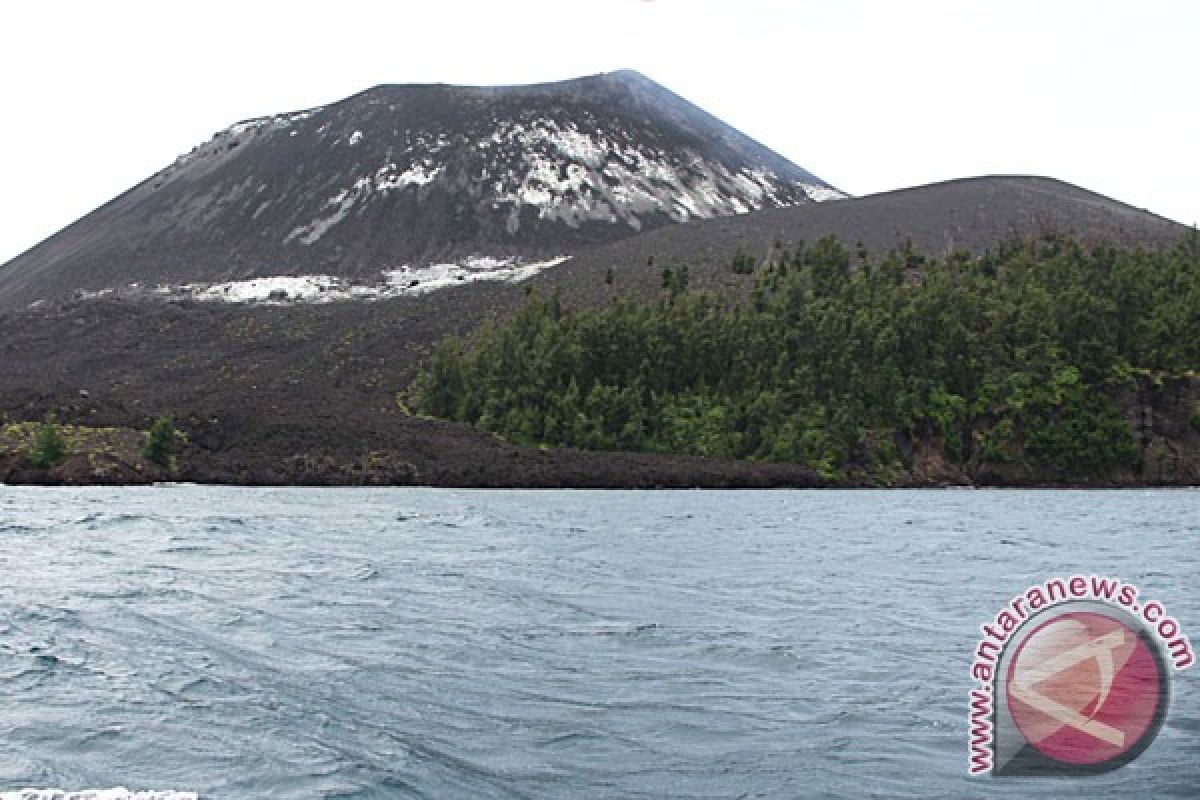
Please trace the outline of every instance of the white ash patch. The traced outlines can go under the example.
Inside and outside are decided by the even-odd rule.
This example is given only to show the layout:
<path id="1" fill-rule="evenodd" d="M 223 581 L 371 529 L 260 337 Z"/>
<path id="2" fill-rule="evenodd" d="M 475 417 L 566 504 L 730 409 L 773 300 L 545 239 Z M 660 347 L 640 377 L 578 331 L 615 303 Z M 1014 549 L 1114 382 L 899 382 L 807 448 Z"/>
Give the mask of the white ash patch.
<path id="1" fill-rule="evenodd" d="M 265 302 L 271 300 L 289 300 L 293 302 L 310 302 L 318 299 L 328 292 L 343 290 L 342 280 L 325 274 L 305 276 L 278 276 L 207 285 L 198 284 L 182 287 L 196 299 L 202 301 L 222 301 L 234 303 Z"/>
<path id="2" fill-rule="evenodd" d="M 432 264 L 416 267 L 406 265 L 380 272 L 380 280 L 372 284 L 353 283 L 337 276 L 325 275 L 275 276 L 211 284 L 160 285 L 150 292 L 160 298 L 189 297 L 197 301 L 239 304 L 284 305 L 322 303 L 356 300 L 372 301 L 421 294 L 474 282 L 521 282 L 570 259 L 567 255 L 544 261 L 524 263 L 519 259 L 487 256 L 473 256 L 456 263 Z"/>
<path id="3" fill-rule="evenodd" d="M 813 184 L 800 184 L 800 186 L 810 199 L 816 202 L 827 202 L 833 200 L 846 199 L 848 195 L 829 187 Z"/>
<path id="4" fill-rule="evenodd" d="M 363 134 L 361 130 L 355 130 L 351 135 L 348 140 L 349 146 L 354 146 L 361 142 L 363 138 Z"/>
<path id="5" fill-rule="evenodd" d="M 432 166 L 429 162 L 412 164 L 409 168 L 390 179 L 377 181 L 375 185 L 377 190 L 383 191 L 410 186 L 424 186 L 434 181 L 440 173 L 444 170 L 443 166 Z"/>
<path id="6" fill-rule="evenodd" d="M 303 245 L 311 245 L 347 216 L 361 197 L 368 193 L 372 185 L 370 178 L 361 178 L 350 188 L 341 190 L 324 204 L 335 209 L 330 216 L 314 219 L 309 224 L 295 228 L 284 238 L 283 243 L 287 244 L 298 238 Z"/>
<path id="7" fill-rule="evenodd" d="M 513 234 L 519 229 L 522 207 L 535 207 L 539 218 L 560 221 L 574 228 L 588 221 L 623 222 L 638 230 L 645 214 L 666 214 L 677 221 L 746 213 L 766 207 L 787 206 L 813 195 L 828 200 L 841 195 L 831 190 L 815 193 L 812 186 L 785 181 L 768 168 L 749 167 L 733 172 L 720 163 L 706 161 L 690 150 L 672 152 L 633 141 L 628 131 L 605 132 L 545 117 L 522 122 L 504 121 L 473 146 L 511 164 L 490 182 L 494 208 L 508 208 L 508 230 Z"/>
<path id="8" fill-rule="evenodd" d="M 95 290 L 77 289 L 74 294 L 74 298 L 78 300 L 89 300 L 98 299 L 111 296 L 115 294 L 116 290 L 112 288 L 104 288 L 106 289 Z"/>
<path id="9" fill-rule="evenodd" d="M 357 204 L 366 202 L 373 195 L 413 187 L 423 187 L 434 181 L 445 169 L 427 159 L 423 162 L 414 163 L 401 172 L 395 162 L 386 163 L 371 175 L 360 177 L 350 186 L 342 189 L 325 201 L 324 209 L 333 211 L 327 215 L 315 218 L 305 225 L 294 228 L 283 239 L 283 245 L 298 239 L 303 245 L 312 245 L 331 229 L 347 217 Z"/>
<path id="10" fill-rule="evenodd" d="M 566 262 L 570 256 L 562 256 L 546 261 L 523 264 L 517 259 L 500 259 L 488 257 L 477 257 L 469 258 L 458 264 L 435 264 L 417 268 L 406 266 L 382 273 L 390 288 L 405 294 L 415 295 L 474 282 L 488 281 L 513 283 L 526 280 L 541 272 Z"/>
<path id="11" fill-rule="evenodd" d="M 297 123 L 310 118 L 324 110 L 323 106 L 312 109 L 251 119 L 238 122 L 216 133 L 206 142 L 196 146 L 188 153 L 179 156 L 172 165 L 162 172 L 173 171 L 198 159 L 227 152 L 231 145 L 245 138 L 269 131 L 280 131 L 290 128 Z M 292 129 L 288 135 L 295 136 L 298 132 Z"/>
<path id="12" fill-rule="evenodd" d="M 478 271 L 487 270 L 492 270 L 510 267 L 518 264 L 519 259 L 513 258 L 500 258 L 489 256 L 472 256 L 463 260 L 462 264 L 466 269 Z"/>

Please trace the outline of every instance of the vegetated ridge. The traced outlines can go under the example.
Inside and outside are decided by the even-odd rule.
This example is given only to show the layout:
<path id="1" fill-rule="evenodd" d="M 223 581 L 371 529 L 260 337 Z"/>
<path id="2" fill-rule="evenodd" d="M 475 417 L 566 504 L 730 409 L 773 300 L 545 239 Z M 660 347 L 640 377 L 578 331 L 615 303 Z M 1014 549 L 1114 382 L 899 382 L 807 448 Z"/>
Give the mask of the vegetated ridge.
<path id="1" fill-rule="evenodd" d="M 880 484 L 911 481 L 914 468 L 950 479 L 1000 483 L 1126 483 L 1150 473 L 1156 480 L 1200 482 L 1200 401 L 1196 397 L 1200 355 L 1200 233 L 1169 249 L 1127 249 L 1050 234 L 973 257 L 964 250 L 938 261 L 906 247 L 877 260 L 864 247 L 852 252 L 830 237 L 793 252 L 781 248 L 762 264 L 741 252 L 730 267 L 756 276 L 754 291 L 739 302 L 719 293 L 691 291 L 687 266 L 663 266 L 657 303 L 625 301 L 597 309 L 571 313 L 556 297 L 532 297 L 513 320 L 440 345 L 417 384 L 416 407 L 437 416 L 465 422 L 523 444 L 676 453 L 809 464 L 827 481 Z M 1156 391 L 1181 405 L 1168 436 L 1156 435 L 1146 420 L 1148 395 Z"/>

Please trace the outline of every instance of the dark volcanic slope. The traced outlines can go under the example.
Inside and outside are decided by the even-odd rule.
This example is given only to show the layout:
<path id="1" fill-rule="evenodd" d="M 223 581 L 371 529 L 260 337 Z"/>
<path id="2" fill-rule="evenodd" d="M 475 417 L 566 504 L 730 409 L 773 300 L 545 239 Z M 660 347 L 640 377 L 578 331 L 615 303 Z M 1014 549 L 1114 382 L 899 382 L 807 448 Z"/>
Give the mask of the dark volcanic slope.
<path id="1" fill-rule="evenodd" d="M 572 253 L 674 222 L 798 204 L 841 195 L 817 178 L 638 73 L 621 72 L 564 82 L 523 87 L 380 86 L 326 107 L 235 124 L 166 169 L 0 268 L 0 310 L 63 296 L 77 289 L 98 290 L 140 284 L 186 284 L 278 275 L 326 274 L 371 282 L 382 269 L 478 256 L 530 258 Z"/>
<path id="2" fill-rule="evenodd" d="M 1006 239 L 1021 238 L 1052 231 L 1074 234 L 1085 241 L 1104 240 L 1127 245 L 1173 243 L 1188 230 L 1184 225 L 1053 178 L 1029 176 L 988 176 L 950 181 L 844 200 L 784 209 L 770 209 L 734 218 L 703 220 L 658 230 L 582 253 L 571 265 L 577 269 L 644 263 L 651 254 L 660 263 L 714 264 L 727 268 L 737 247 L 765 259 L 776 243 L 790 248 L 802 240 L 811 244 L 825 235 L 836 235 L 850 247 L 859 241 L 877 255 L 911 241 L 916 250 L 939 257 L 960 249 L 978 253 Z"/>

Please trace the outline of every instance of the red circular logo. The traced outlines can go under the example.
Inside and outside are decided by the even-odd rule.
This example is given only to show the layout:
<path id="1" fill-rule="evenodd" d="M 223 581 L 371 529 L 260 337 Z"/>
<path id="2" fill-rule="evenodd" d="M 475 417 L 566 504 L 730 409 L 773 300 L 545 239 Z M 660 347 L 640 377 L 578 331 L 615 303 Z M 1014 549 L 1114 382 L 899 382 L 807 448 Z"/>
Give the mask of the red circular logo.
<path id="1" fill-rule="evenodd" d="M 1008 668 L 1006 693 L 1011 717 L 1027 742 L 1048 757 L 1067 764 L 1092 766 L 1119 759 L 1147 743 L 1157 732 L 1160 704 L 1164 702 L 1166 681 L 1158 659 L 1140 633 L 1119 620 L 1102 613 L 1082 611 L 1063 614 L 1040 625 L 1021 644 Z"/>

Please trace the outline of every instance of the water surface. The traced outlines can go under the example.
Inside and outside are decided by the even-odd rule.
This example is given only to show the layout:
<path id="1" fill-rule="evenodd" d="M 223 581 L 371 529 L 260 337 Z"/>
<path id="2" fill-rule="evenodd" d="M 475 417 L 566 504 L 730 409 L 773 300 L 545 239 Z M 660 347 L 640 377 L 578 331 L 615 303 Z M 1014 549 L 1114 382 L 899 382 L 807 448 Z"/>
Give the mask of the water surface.
<path id="1" fill-rule="evenodd" d="M 997 781 L 966 778 L 966 701 L 969 665 L 979 628 L 1013 595 L 1052 575 L 1098 572 L 1137 583 L 1200 640 L 1200 491 L 613 492 L 294 489 L 258 490 L 185 486 L 136 489 L 0 489 L 0 789 L 118 787 L 193 790 L 205 798 L 498 797 L 1189 797 L 1200 797 L 1200 668 L 1177 674 L 1168 722 L 1151 750 L 1122 770 L 1085 780 Z"/>

